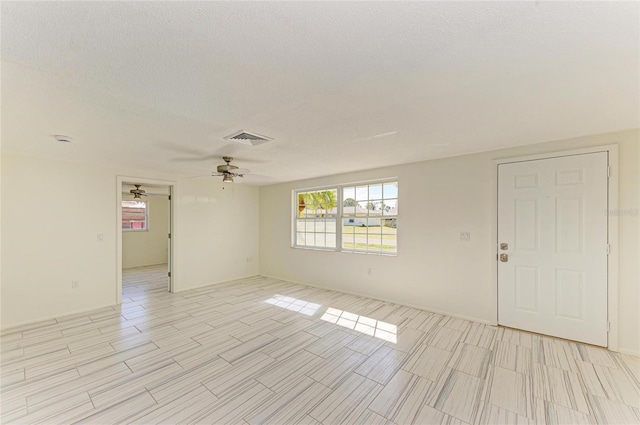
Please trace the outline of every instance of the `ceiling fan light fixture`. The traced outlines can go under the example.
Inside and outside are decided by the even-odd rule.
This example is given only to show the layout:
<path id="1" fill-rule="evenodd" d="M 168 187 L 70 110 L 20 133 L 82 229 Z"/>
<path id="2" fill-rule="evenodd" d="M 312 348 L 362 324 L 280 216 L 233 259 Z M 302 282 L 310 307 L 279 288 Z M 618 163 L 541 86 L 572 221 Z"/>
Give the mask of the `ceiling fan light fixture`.
<path id="1" fill-rule="evenodd" d="M 223 183 L 232 183 L 234 182 L 233 177 L 231 174 L 225 174 L 223 177 Z"/>

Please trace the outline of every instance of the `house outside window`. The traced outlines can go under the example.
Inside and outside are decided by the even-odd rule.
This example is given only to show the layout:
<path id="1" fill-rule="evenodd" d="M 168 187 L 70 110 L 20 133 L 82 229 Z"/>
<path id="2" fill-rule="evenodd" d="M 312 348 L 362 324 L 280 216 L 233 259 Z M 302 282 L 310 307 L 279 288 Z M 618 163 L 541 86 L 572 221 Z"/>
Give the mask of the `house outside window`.
<path id="1" fill-rule="evenodd" d="M 148 205 L 147 201 L 129 200 L 122 200 L 122 231 L 148 231 Z"/>

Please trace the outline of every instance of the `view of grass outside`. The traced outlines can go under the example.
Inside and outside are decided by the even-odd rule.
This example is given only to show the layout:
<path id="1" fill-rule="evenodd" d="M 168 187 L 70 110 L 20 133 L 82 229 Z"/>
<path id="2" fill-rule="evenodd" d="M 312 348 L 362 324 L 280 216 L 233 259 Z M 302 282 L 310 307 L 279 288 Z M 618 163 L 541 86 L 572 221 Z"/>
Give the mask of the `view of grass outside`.
<path id="1" fill-rule="evenodd" d="M 393 253 L 397 252 L 397 228 L 393 227 L 397 220 L 392 218 L 393 222 L 387 223 L 387 225 L 366 227 L 361 227 L 350 225 L 343 225 L 342 232 L 342 245 L 343 249 L 347 250 L 370 251 L 374 252 Z"/>

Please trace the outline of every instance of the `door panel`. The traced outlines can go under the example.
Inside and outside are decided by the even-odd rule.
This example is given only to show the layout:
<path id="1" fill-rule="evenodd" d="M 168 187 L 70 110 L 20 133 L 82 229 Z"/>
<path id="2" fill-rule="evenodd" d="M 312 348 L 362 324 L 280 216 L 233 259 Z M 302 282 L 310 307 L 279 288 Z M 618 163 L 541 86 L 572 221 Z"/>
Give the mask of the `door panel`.
<path id="1" fill-rule="evenodd" d="M 501 325 L 603 346 L 607 346 L 607 178 L 608 156 L 605 152 L 502 164 L 498 168 L 498 232 L 499 254 L 508 254 L 508 261 L 498 261 L 498 317 Z M 507 243 L 506 249 L 500 249 L 500 243 Z"/>

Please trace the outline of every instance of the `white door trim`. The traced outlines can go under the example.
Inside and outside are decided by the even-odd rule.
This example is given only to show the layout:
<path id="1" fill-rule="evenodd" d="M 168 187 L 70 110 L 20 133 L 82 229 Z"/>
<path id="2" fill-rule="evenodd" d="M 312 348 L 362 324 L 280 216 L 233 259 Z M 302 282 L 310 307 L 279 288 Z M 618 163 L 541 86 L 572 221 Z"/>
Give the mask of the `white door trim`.
<path id="1" fill-rule="evenodd" d="M 558 157 L 600 152 L 607 152 L 610 172 L 608 183 L 608 209 L 605 213 L 618 210 L 619 161 L 618 156 L 618 144 L 591 147 L 516 157 L 503 158 L 494 160 L 496 181 L 496 207 L 494 241 L 494 246 L 498 254 L 498 240 L 497 181 L 498 165 L 502 164 L 553 158 Z M 618 282 L 618 221 L 614 215 L 608 213 L 608 242 L 610 246 L 610 253 L 608 257 L 608 320 L 609 324 L 608 349 L 612 351 L 619 351 L 619 335 Z M 497 303 L 498 285 L 497 264 L 496 260 L 495 279 L 496 324 L 498 320 L 498 307 Z"/>
<path id="2" fill-rule="evenodd" d="M 117 214 L 116 221 L 116 304 L 122 304 L 122 257 L 123 253 L 122 246 L 122 231 L 121 227 L 122 219 L 122 210 L 121 206 L 122 198 L 122 185 L 127 183 L 131 184 L 135 183 L 140 184 L 169 186 L 171 196 L 170 203 L 170 227 L 171 239 L 169 239 L 170 247 L 170 255 L 169 264 L 171 264 L 171 285 L 170 292 L 176 292 L 176 256 L 175 229 L 177 213 L 176 203 L 177 195 L 177 182 L 128 176 L 117 176 L 116 205 Z"/>

